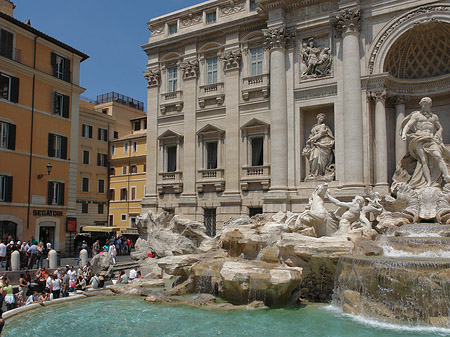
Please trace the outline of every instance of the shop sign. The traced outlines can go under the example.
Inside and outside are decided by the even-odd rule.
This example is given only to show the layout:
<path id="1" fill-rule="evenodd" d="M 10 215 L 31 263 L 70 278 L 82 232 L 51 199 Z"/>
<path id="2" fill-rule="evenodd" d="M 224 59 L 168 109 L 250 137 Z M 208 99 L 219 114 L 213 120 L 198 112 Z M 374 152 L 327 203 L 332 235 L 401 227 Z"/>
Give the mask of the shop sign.
<path id="1" fill-rule="evenodd" d="M 76 232 L 77 222 L 76 218 L 72 217 L 67 217 L 66 228 L 66 232 Z"/>
<path id="2" fill-rule="evenodd" d="M 58 210 L 53 210 L 47 209 L 35 210 L 37 209 L 33 210 L 33 216 L 51 216 L 58 217 L 63 216 L 63 212 Z"/>

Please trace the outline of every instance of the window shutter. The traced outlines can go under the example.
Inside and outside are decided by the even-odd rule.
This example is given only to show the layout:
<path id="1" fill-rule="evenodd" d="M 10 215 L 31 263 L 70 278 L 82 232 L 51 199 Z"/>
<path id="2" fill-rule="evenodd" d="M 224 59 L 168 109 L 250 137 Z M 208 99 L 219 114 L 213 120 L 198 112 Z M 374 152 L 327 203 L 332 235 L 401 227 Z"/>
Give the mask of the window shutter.
<path id="1" fill-rule="evenodd" d="M 98 140 L 101 140 L 101 128 L 98 128 Z"/>
<path id="2" fill-rule="evenodd" d="M 0 33 L 0 37 L 1 41 L 0 42 L 2 51 L 2 55 L 11 59 L 13 59 L 13 34 L 1 28 Z"/>
<path id="3" fill-rule="evenodd" d="M 89 138 L 92 138 L 92 128 L 93 130 L 92 126 L 88 126 L 89 132 Z"/>
<path id="4" fill-rule="evenodd" d="M 56 105 L 57 107 L 56 100 L 56 92 L 54 89 L 52 92 L 52 113 L 56 113 Z"/>
<path id="5" fill-rule="evenodd" d="M 11 77 L 11 88 L 10 101 L 16 103 L 18 103 L 19 93 L 19 78 L 13 77 Z"/>
<path id="6" fill-rule="evenodd" d="M 53 76 L 56 77 L 57 77 L 57 73 L 56 60 L 56 55 L 53 51 L 51 54 L 51 64 L 53 67 Z"/>
<path id="7" fill-rule="evenodd" d="M 65 184 L 63 183 L 59 183 L 59 196 L 58 205 L 64 205 L 64 198 L 65 188 Z"/>
<path id="8" fill-rule="evenodd" d="M 7 202 L 11 202 L 12 200 L 12 193 L 13 181 L 13 177 L 11 176 L 5 176 L 5 201 Z"/>
<path id="9" fill-rule="evenodd" d="M 65 95 L 63 97 L 63 107 L 62 116 L 65 118 L 69 118 L 69 113 L 70 101 L 70 97 Z"/>
<path id="10" fill-rule="evenodd" d="M 54 135 L 51 133 L 49 133 L 48 136 L 48 155 L 49 157 L 53 157 L 55 156 L 54 149 Z"/>
<path id="11" fill-rule="evenodd" d="M 97 166 L 101 166 L 101 154 L 99 153 L 97 153 Z"/>
<path id="12" fill-rule="evenodd" d="M 70 82 L 70 74 L 71 76 L 70 69 L 70 60 L 68 59 L 64 59 L 64 69 L 63 80 Z"/>
<path id="13" fill-rule="evenodd" d="M 16 125 L 12 124 L 8 124 L 9 128 L 8 133 L 8 149 L 13 150 L 15 150 L 16 129 Z"/>
<path id="14" fill-rule="evenodd" d="M 82 128 L 82 137 L 86 137 L 85 126 L 83 123 Z"/>
<path id="15" fill-rule="evenodd" d="M 49 183 L 48 181 L 48 189 L 47 200 L 47 204 L 50 205 L 52 204 L 53 192 L 53 185 L 54 183 L 50 181 Z"/>
<path id="16" fill-rule="evenodd" d="M 67 159 L 67 149 L 68 141 L 67 137 L 61 136 L 61 159 Z"/>

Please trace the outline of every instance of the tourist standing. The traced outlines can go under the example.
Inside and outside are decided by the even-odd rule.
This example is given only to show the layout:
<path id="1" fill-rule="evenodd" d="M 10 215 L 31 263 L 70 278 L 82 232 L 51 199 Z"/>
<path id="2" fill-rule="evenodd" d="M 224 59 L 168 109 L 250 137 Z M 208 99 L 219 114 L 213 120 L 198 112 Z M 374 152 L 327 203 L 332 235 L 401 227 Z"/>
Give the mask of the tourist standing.
<path id="1" fill-rule="evenodd" d="M 63 297 L 67 297 L 69 296 L 70 280 L 70 276 L 65 272 L 67 271 L 63 271 L 62 274 L 63 275 L 62 280 L 62 295 Z"/>
<path id="2" fill-rule="evenodd" d="M 74 271 L 74 266 L 72 265 L 67 272 L 67 273 L 69 276 L 69 280 L 70 284 L 69 288 L 69 292 L 74 291 L 76 283 L 76 276 L 77 274 L 75 270 Z"/>
<path id="3" fill-rule="evenodd" d="M 0 267 L 3 268 L 4 266 L 6 255 L 6 246 L 3 240 L 0 243 Z"/>
<path id="4" fill-rule="evenodd" d="M 5 295 L 5 303 L 7 307 L 7 310 L 12 310 L 14 307 L 15 303 L 15 299 L 12 286 L 10 285 L 8 280 L 4 278 L 3 283 L 3 292 Z"/>
<path id="5" fill-rule="evenodd" d="M 109 253 L 111 257 L 113 264 L 116 264 L 116 259 L 117 251 L 115 246 L 114 243 L 111 242 L 109 248 Z"/>
<path id="6" fill-rule="evenodd" d="M 44 247 L 42 242 L 38 242 L 40 243 L 37 245 L 36 257 L 37 261 L 37 268 L 43 268 L 44 253 L 45 253 Z"/>
<path id="7" fill-rule="evenodd" d="M 37 247 L 38 248 L 36 244 L 33 244 L 32 246 L 28 248 L 27 252 L 29 255 L 29 261 L 28 268 L 32 270 L 36 262 L 37 251 Z"/>
<path id="8" fill-rule="evenodd" d="M 92 254 L 93 256 L 99 253 L 100 249 L 100 247 L 99 240 L 96 240 L 93 245 L 92 250 Z"/>
<path id="9" fill-rule="evenodd" d="M 26 282 L 24 276 L 26 275 L 23 273 L 20 274 L 19 283 L 19 295 L 21 295 L 24 302 L 26 300 L 27 294 L 29 288 L 28 287 L 28 283 Z"/>
<path id="10" fill-rule="evenodd" d="M 61 280 L 54 274 L 51 281 L 50 290 L 53 295 L 53 299 L 58 299 L 60 295 L 61 287 Z"/>

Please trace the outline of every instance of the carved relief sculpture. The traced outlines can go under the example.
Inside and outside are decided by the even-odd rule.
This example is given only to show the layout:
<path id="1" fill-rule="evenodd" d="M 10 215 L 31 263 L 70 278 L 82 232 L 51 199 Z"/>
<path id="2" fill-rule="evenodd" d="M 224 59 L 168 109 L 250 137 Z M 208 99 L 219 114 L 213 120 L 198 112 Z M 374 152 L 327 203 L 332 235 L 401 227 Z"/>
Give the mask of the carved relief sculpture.
<path id="1" fill-rule="evenodd" d="M 450 183 L 449 167 L 450 163 L 450 150 L 446 148 L 443 142 L 443 128 L 439 121 L 439 117 L 431 112 L 432 100 L 428 97 L 423 97 L 420 102 L 421 110 L 413 112 L 403 120 L 401 128 L 401 139 L 409 141 L 409 153 L 401 161 L 398 165 L 393 179 L 395 183 L 405 182 L 413 189 L 418 189 L 428 187 L 436 187 L 440 188 L 443 182 Z"/>
<path id="2" fill-rule="evenodd" d="M 187 61 L 180 63 L 180 69 L 182 70 L 184 79 L 192 78 L 197 76 L 199 67 L 199 63 L 198 60 L 189 60 L 191 61 Z"/>
<path id="3" fill-rule="evenodd" d="M 322 48 L 316 46 L 313 38 L 309 38 L 307 42 L 303 42 L 302 47 L 301 54 L 301 67 L 302 71 L 301 76 L 302 78 L 319 77 L 330 75 L 331 71 L 332 60 L 330 53 L 330 48 L 326 47 Z"/>
<path id="4" fill-rule="evenodd" d="M 158 86 L 160 85 L 161 77 L 161 71 L 158 69 L 152 69 L 154 70 L 149 70 L 144 72 L 144 76 L 148 83 L 148 87 L 154 86 Z"/>
<path id="5" fill-rule="evenodd" d="M 325 114 L 319 113 L 317 116 L 317 123 L 312 127 L 311 132 L 306 142 L 306 145 L 301 154 L 307 158 L 309 165 L 309 174 L 305 179 L 305 181 L 329 181 L 334 179 L 335 168 L 333 162 L 334 157 L 333 152 L 335 139 L 331 130 L 324 122 Z"/>

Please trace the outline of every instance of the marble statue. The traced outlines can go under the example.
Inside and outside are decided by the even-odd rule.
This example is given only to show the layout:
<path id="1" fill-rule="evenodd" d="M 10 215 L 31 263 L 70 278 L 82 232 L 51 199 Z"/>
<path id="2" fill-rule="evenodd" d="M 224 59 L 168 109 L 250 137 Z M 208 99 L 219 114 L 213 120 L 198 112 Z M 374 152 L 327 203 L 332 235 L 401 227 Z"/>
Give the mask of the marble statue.
<path id="1" fill-rule="evenodd" d="M 332 61 L 330 53 L 330 48 L 326 47 L 322 49 L 316 46 L 313 38 L 310 38 L 307 43 L 303 42 L 301 56 L 302 54 L 302 68 L 304 69 L 301 75 L 303 77 L 319 77 L 329 75 L 331 71 L 331 65 Z"/>
<path id="2" fill-rule="evenodd" d="M 317 116 L 317 123 L 312 127 L 311 132 L 306 142 L 306 145 L 301 154 L 306 157 L 309 163 L 309 174 L 305 179 L 305 181 L 312 180 L 319 180 L 328 181 L 333 180 L 334 176 L 333 152 L 335 139 L 331 130 L 324 122 L 325 114 L 319 113 Z"/>
<path id="3" fill-rule="evenodd" d="M 401 130 L 401 139 L 409 141 L 409 154 L 406 155 L 399 164 L 393 179 L 395 183 L 405 182 L 413 189 L 419 189 L 429 187 L 436 187 L 440 188 L 443 182 L 450 183 L 449 167 L 450 163 L 450 150 L 446 148 L 443 142 L 443 129 L 440 123 L 437 115 L 431 112 L 432 100 L 428 97 L 423 97 L 420 102 L 421 110 L 414 111 L 403 120 Z"/>
<path id="4" fill-rule="evenodd" d="M 336 230 L 331 221 L 328 210 L 326 209 L 324 200 L 327 192 L 328 192 L 328 183 L 323 183 L 318 185 L 314 192 L 309 200 L 309 206 L 307 210 L 300 214 L 297 220 L 301 222 L 301 223 L 310 227 L 314 227 L 316 233 L 318 237 L 325 236 L 329 236 L 333 234 Z"/>
<path id="5" fill-rule="evenodd" d="M 351 202 L 343 202 L 333 197 L 327 192 L 326 197 L 334 204 L 340 208 L 333 215 L 338 219 L 339 223 L 338 229 L 336 233 L 334 233 L 335 236 L 348 234 L 352 228 L 352 225 L 356 225 L 358 222 L 362 224 L 366 223 L 364 219 L 361 220 L 362 211 L 365 203 L 364 198 L 360 196 L 356 196 Z"/>

